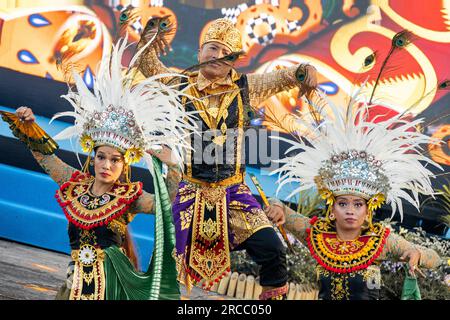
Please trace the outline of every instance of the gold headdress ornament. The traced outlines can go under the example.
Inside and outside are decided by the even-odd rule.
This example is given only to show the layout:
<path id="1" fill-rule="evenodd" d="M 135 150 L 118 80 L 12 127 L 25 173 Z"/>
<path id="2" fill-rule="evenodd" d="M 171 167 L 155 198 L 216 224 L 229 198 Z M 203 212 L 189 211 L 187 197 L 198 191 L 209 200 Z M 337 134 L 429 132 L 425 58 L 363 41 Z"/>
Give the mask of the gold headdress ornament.
<path id="1" fill-rule="evenodd" d="M 240 32 L 229 19 L 221 18 L 220 19 L 214 20 L 208 28 L 201 40 L 200 47 L 207 43 L 212 42 L 218 42 L 222 44 L 227 46 L 232 52 L 238 52 L 242 50 L 242 38 Z"/>

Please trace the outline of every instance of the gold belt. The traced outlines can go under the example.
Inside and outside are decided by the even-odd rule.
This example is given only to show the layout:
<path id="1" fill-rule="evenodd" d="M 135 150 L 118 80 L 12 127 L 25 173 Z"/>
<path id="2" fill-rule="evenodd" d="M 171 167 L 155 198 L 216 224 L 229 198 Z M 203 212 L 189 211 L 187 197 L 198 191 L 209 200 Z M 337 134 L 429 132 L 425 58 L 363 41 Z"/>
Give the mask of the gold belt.
<path id="1" fill-rule="evenodd" d="M 245 173 L 240 173 L 233 176 L 217 182 L 208 182 L 191 177 L 185 175 L 184 174 L 182 179 L 183 181 L 202 186 L 209 187 L 215 187 L 224 186 L 226 187 L 231 186 L 237 184 L 243 183 L 244 179 Z"/>

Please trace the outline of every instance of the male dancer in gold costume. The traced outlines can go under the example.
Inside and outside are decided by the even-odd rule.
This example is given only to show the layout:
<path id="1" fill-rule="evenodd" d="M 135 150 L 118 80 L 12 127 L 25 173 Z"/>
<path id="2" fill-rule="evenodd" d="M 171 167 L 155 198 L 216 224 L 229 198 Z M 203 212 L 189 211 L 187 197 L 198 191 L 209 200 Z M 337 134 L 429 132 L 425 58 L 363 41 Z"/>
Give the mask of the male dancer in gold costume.
<path id="1" fill-rule="evenodd" d="M 188 73 L 187 81 L 166 77 L 163 82 L 176 81 L 183 87 L 190 98 L 185 97 L 183 101 L 186 111 L 197 111 L 202 134 L 201 139 L 191 137 L 191 145 L 194 151 L 186 156 L 185 169 L 173 207 L 174 220 L 176 227 L 176 255 L 179 278 L 188 288 L 194 283 L 204 280 L 204 286 L 208 287 L 219 280 L 230 270 L 230 250 L 245 250 L 260 267 L 260 284 L 264 287 L 260 299 L 282 299 L 287 291 L 286 253 L 283 245 L 261 207 L 244 182 L 245 167 L 242 160 L 243 135 L 244 129 L 249 123 L 253 109 L 266 99 L 280 92 L 298 86 L 302 95 L 314 89 L 317 84 L 315 67 L 305 64 L 264 74 L 240 74 L 233 68 L 235 60 L 222 58 L 242 52 L 241 33 L 229 20 L 219 19 L 213 21 L 202 39 L 198 55 L 200 66 L 198 71 Z M 170 72 L 158 58 L 158 53 L 163 52 L 168 45 L 164 38 L 158 35 L 155 42 L 147 48 L 139 65 L 140 72 L 146 77 Z M 138 47 L 140 48 L 156 34 L 147 24 Z M 158 27 L 154 20 L 152 25 Z M 209 153 L 209 158 L 204 153 Z"/>

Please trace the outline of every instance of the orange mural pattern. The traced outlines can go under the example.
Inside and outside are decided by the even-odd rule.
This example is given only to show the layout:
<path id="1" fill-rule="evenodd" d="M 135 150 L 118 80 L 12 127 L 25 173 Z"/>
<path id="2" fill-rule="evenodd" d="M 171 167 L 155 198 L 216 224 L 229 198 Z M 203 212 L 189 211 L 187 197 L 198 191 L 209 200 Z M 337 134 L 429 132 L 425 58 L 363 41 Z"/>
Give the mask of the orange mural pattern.
<path id="1" fill-rule="evenodd" d="M 51 79 L 62 81 L 64 77 L 55 65 L 58 60 L 67 57 L 76 62 L 83 74 L 83 79 L 91 86 L 95 80 L 95 68 L 102 55 L 121 34 L 118 27 L 121 12 L 130 5 L 138 9 L 138 19 L 127 28 L 129 39 L 136 42 L 148 19 L 157 16 L 168 16 L 176 31 L 168 39 L 175 49 L 167 64 L 178 69 L 185 69 L 187 61 L 196 62 L 196 53 L 202 34 L 210 21 L 223 16 L 234 22 L 243 35 L 243 48 L 246 53 L 236 64 L 244 72 L 262 73 L 306 62 L 313 64 L 318 70 L 320 87 L 335 102 L 343 103 L 356 87 L 367 81 L 366 92 L 372 91 L 378 71 L 391 46 L 392 36 L 404 29 L 411 31 L 415 38 L 412 44 L 393 56 L 389 66 L 380 78 L 372 116 L 381 120 L 406 111 L 410 119 L 422 116 L 426 118 L 423 128 L 427 133 L 446 142 L 441 146 L 428 148 L 433 159 L 441 164 L 450 165 L 449 138 L 449 111 L 450 95 L 448 88 L 440 91 L 437 84 L 450 77 L 450 68 L 447 61 L 450 53 L 450 1 L 414 1 L 414 6 L 400 0 L 340 0 L 318 1 L 314 0 L 206 1 L 143 1 L 110 0 L 98 1 L 64 0 L 60 1 L 41 0 L 23 6 L 23 1 L 0 1 L 0 67 Z M 262 112 L 261 119 L 255 119 L 254 124 L 264 124 L 264 113 L 274 114 L 287 126 L 294 126 L 292 113 L 304 111 L 305 106 L 298 96 L 298 88 L 277 94 L 260 105 Z M 368 66 L 363 64 L 365 58 L 373 53 L 375 58 Z M 135 48 L 130 47 L 129 58 Z"/>

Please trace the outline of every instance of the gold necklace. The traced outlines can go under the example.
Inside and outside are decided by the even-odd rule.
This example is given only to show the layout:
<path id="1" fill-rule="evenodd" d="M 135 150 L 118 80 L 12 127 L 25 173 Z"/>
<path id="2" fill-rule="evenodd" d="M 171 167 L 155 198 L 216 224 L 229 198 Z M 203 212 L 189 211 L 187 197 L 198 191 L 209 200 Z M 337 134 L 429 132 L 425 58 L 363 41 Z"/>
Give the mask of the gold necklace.
<path id="1" fill-rule="evenodd" d="M 103 196 L 105 194 L 111 191 L 112 187 L 113 188 L 115 183 L 113 183 L 109 189 L 103 193 L 99 195 L 95 194 L 92 189 L 93 189 L 93 184 L 94 186 L 95 178 L 91 183 L 88 189 L 88 193 L 93 197 L 95 198 L 99 198 Z"/>

